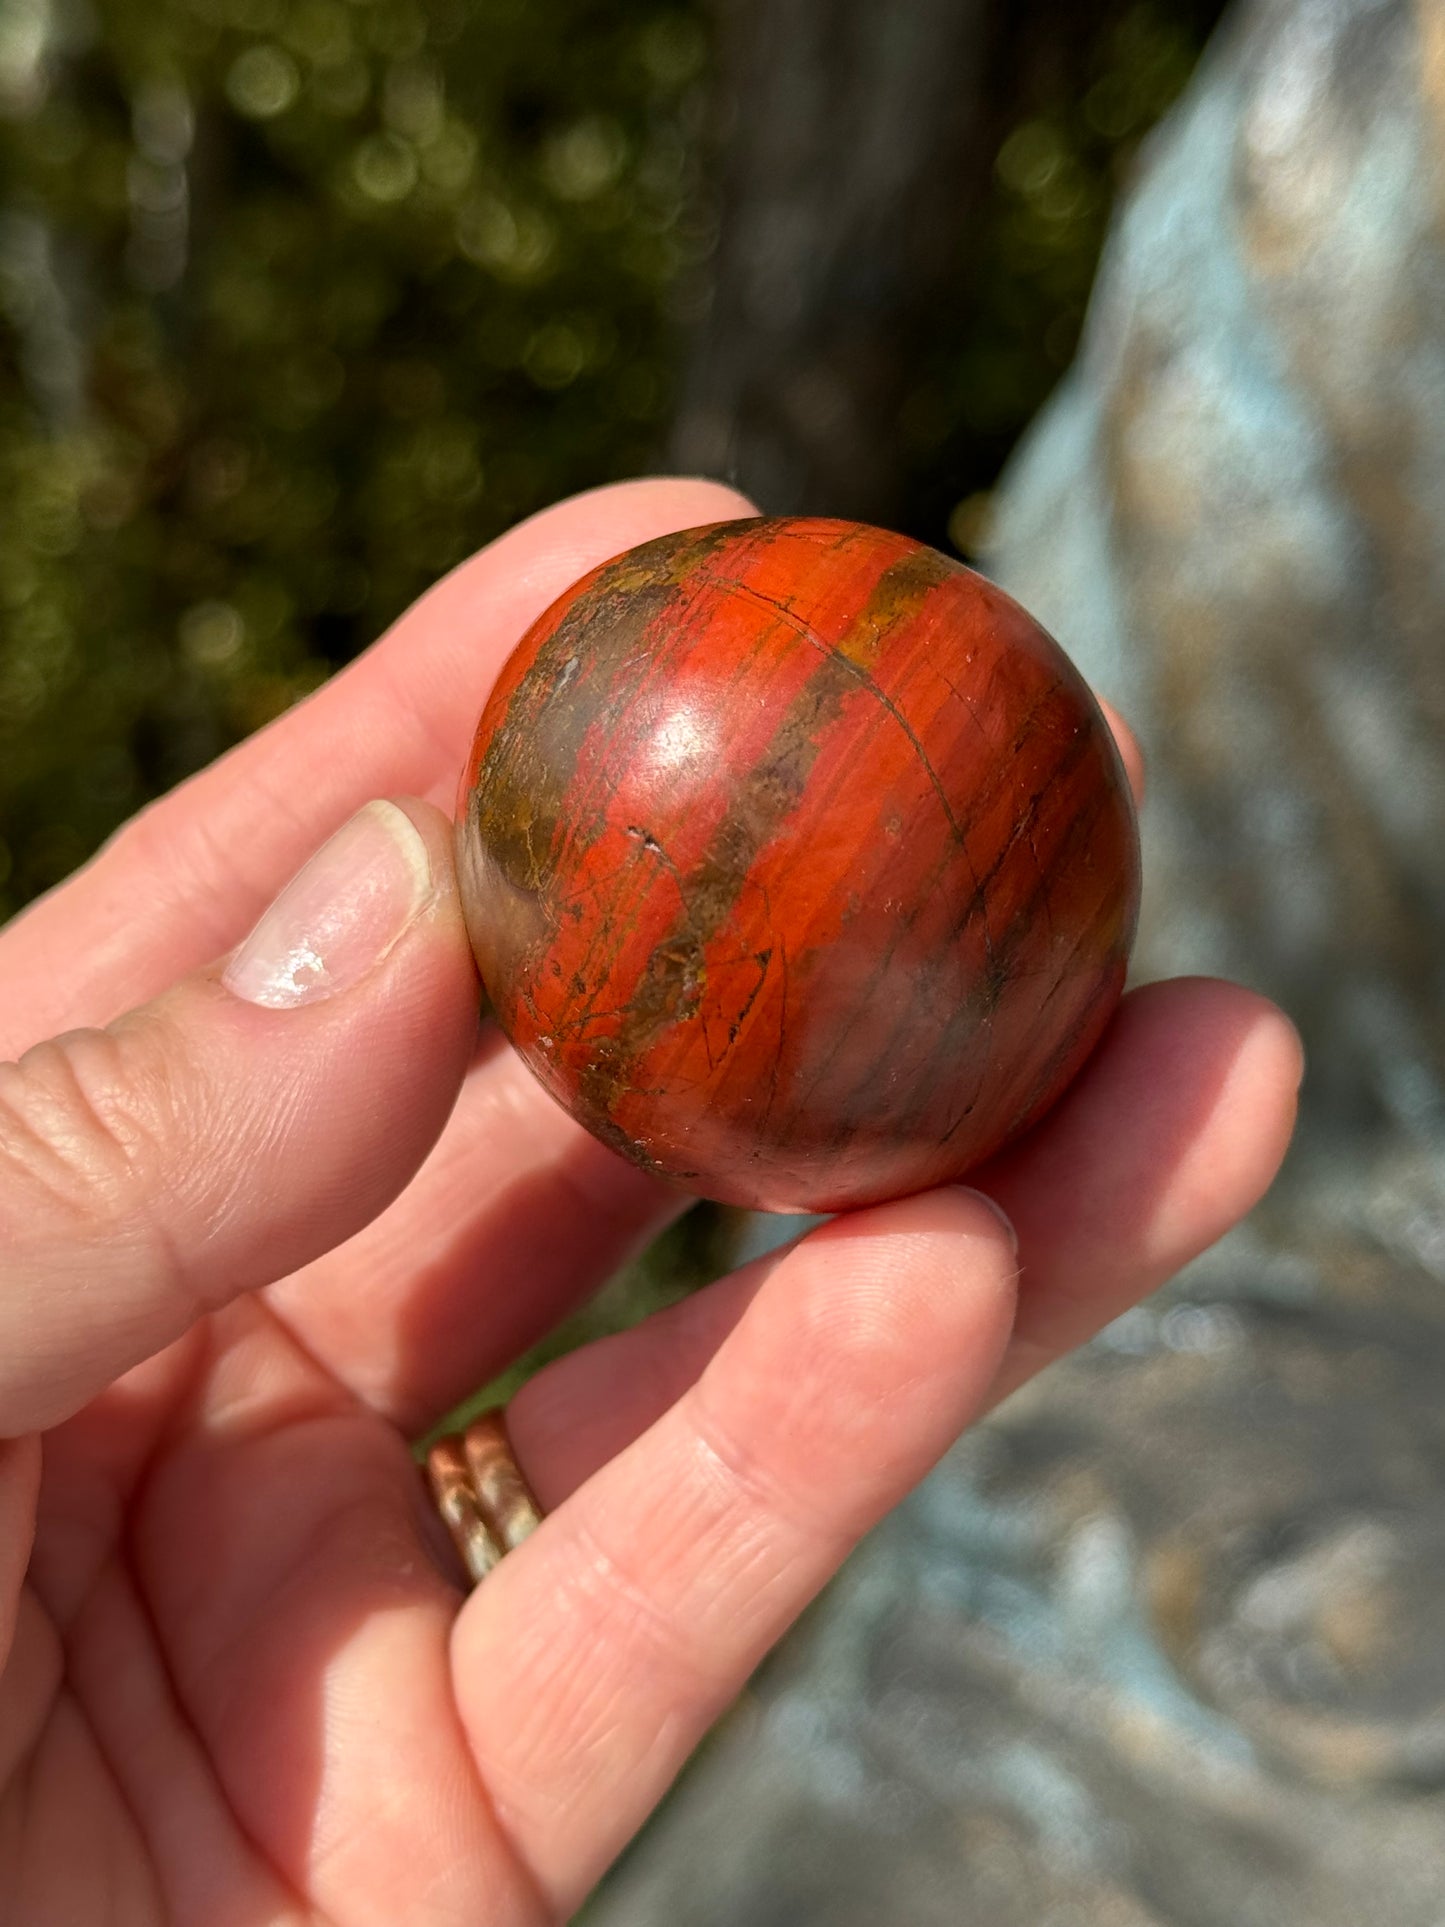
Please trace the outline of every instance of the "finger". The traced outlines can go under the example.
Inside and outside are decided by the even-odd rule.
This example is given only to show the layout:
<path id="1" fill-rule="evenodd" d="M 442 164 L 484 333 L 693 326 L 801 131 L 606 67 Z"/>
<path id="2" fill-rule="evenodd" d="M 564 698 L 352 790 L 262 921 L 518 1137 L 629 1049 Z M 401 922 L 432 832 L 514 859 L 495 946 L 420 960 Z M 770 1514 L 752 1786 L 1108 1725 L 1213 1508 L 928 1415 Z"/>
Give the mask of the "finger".
<path id="1" fill-rule="evenodd" d="M 594 1340 L 540 1368 L 516 1393 L 505 1410 L 510 1443 L 544 1511 L 552 1512 L 593 1475 L 658 1421 L 695 1383 L 782 1260 L 795 1248 L 795 1241 L 757 1259 L 622 1332 Z"/>
<path id="2" fill-rule="evenodd" d="M 52 1426 L 127 1369 L 174 1340 L 202 1314 L 305 1263 L 360 1227 L 399 1192 L 441 1131 L 464 1073 L 475 1032 L 476 980 L 457 899 L 448 821 L 426 805 L 369 804 L 294 880 L 224 969 L 207 969 L 104 1031 L 69 1032 L 0 1068 L 0 1244 L 6 1252 L 6 1289 L 0 1296 L 0 1437 Z"/>
<path id="3" fill-rule="evenodd" d="M 1074 1086 L 1023 1145 L 972 1178 L 1005 1206 L 1020 1239 L 1020 1309 L 991 1402 L 1088 1337 L 1215 1242 L 1256 1203 L 1275 1175 L 1288 1144 L 1299 1080 L 1299 1045 L 1293 1027 L 1270 1003 L 1238 987 L 1208 980 L 1179 980 L 1143 988 L 1126 996 L 1113 1029 Z M 512 1442 L 544 1506 L 553 1508 L 661 1416 L 695 1381 L 757 1293 L 777 1259 L 769 1256 L 627 1331 L 591 1344 L 547 1365 L 518 1392 L 507 1411 Z"/>
<path id="4" fill-rule="evenodd" d="M 973 1176 L 1019 1224 L 1025 1268 L 1017 1322 L 995 1400 L 1080 1344 L 1210 1246 L 1257 1204 L 1277 1174 L 1291 1140 L 1304 1064 L 1299 1033 L 1269 1000 L 1231 983 L 1195 977 L 1146 985 L 1123 1000 L 1107 1043 L 1038 1128 Z"/>
<path id="5" fill-rule="evenodd" d="M 539 1340 L 692 1201 L 621 1159 L 576 1124 L 544 1091 L 496 1030 L 489 1030 L 444 1134 L 402 1197 L 352 1238 L 267 1290 L 267 1303 L 298 1341 L 358 1398 L 410 1436 L 420 1435 Z"/>
<path id="6" fill-rule="evenodd" d="M 281 883 L 324 839 L 373 795 L 414 794 L 450 809 L 475 721 L 500 666 L 531 622 L 569 585 L 598 563 L 644 540 L 685 527 L 757 513 L 744 497 L 715 483 L 665 478 L 619 485 L 574 498 L 521 524 L 447 576 L 400 619 L 382 640 L 317 694 L 133 820 L 79 875 L 24 914 L 0 939 L 8 1006 L 0 1019 L 0 1054 L 14 1054 L 61 1027 L 107 1022 L 236 943 Z"/>
<path id="7" fill-rule="evenodd" d="M 1101 696 L 1097 701 L 1113 736 L 1126 772 L 1136 808 L 1141 807 L 1144 801 L 1146 786 L 1146 771 L 1143 751 L 1132 729 L 1119 712 Z"/>
<path id="8" fill-rule="evenodd" d="M 157 1863 L 166 1920 L 336 1920 L 351 1923 L 540 1923 L 545 1916 L 504 1845 L 477 1782 L 455 1712 L 446 1648 L 459 1596 L 427 1549 L 443 1532 L 400 1437 L 355 1408 L 302 1354 L 286 1345 L 256 1301 L 240 1299 L 216 1317 L 184 1402 L 196 1419 L 171 1433 L 126 1521 L 123 1555 L 98 1559 L 86 1584 L 72 1569 L 73 1520 L 50 1508 L 32 1569 L 47 1612 L 65 1632 L 66 1678 L 88 1732 L 111 1766 L 119 1796 L 147 1836 L 185 1842 Z M 73 1477 L 75 1438 L 95 1407 L 46 1438 L 47 1475 Z"/>
<path id="9" fill-rule="evenodd" d="M 983 1399 L 1005 1345 L 1013 1306 L 1014 1257 L 1009 1231 L 977 1196 L 945 1191 L 837 1219 L 782 1259 L 691 1392 L 548 1519 L 467 1601 L 452 1639 L 461 1720 L 503 1826 L 559 1915 L 569 1912 L 650 1810 L 704 1730 L 859 1538 L 940 1456 Z"/>

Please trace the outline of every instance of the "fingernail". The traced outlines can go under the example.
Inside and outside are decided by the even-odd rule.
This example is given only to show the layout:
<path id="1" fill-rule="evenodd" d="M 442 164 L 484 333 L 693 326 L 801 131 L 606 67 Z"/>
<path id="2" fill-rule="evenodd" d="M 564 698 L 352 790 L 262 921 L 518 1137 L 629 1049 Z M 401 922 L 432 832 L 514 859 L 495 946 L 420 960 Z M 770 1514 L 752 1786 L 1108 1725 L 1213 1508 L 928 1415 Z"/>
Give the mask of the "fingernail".
<path id="1" fill-rule="evenodd" d="M 972 1198 L 987 1208 L 996 1218 L 1007 1233 L 1015 1256 L 1019 1253 L 1019 1242 L 1017 1233 L 1012 1221 L 997 1202 L 986 1194 L 970 1186 L 959 1185 L 952 1187 L 960 1194 Z"/>
<path id="2" fill-rule="evenodd" d="M 388 801 L 366 804 L 293 878 L 233 956 L 222 977 L 227 988 L 244 1001 L 273 1008 L 297 1007 L 338 995 L 367 974 L 391 948 L 433 894 L 430 858 L 424 839 L 404 811 Z"/>

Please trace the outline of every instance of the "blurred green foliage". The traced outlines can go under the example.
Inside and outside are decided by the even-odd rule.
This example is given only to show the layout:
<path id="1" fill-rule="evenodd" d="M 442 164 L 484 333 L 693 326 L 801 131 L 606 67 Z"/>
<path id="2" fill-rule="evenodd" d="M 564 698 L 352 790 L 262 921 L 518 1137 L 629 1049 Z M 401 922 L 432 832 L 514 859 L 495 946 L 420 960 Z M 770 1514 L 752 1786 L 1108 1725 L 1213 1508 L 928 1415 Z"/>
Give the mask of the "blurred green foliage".
<path id="1" fill-rule="evenodd" d="M 715 224 L 703 153 L 712 52 L 705 0 L 98 0 L 0 0 L 0 920 L 76 866 L 125 815 L 325 679 L 446 568 L 519 517 L 563 493 L 656 465 L 685 342 L 679 316 L 700 280 Z M 986 523 L 988 483 L 1073 351 L 1114 187 L 1143 135 L 1186 78 L 1215 8 L 1206 0 L 1139 0 L 1102 20 L 1085 73 L 1041 71 L 996 159 L 997 191 L 977 238 L 972 305 L 941 322 L 899 423 L 917 475 L 915 531 L 972 553 Z"/>
<path id="2" fill-rule="evenodd" d="M 89 16 L 60 0 L 4 0 L 0 34 L 0 918 L 71 869 L 134 807 L 303 694 L 371 638 L 438 574 L 523 514 L 568 491 L 648 466 L 669 409 L 675 340 L 667 303 L 678 272 L 707 247 L 693 182 L 708 44 L 699 7 L 523 0 L 108 0 Z"/>

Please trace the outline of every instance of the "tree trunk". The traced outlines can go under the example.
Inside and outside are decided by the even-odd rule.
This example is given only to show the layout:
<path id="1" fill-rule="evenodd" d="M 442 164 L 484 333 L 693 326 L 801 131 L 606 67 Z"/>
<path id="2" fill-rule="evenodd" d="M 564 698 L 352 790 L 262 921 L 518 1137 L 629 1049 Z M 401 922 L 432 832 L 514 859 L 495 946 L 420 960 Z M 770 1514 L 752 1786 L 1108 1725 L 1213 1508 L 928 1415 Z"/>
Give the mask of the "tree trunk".
<path id="1" fill-rule="evenodd" d="M 716 165 L 718 237 L 691 346 L 670 454 L 674 468 L 731 479 L 771 512 L 836 514 L 929 533 L 917 525 L 917 460 L 900 425 L 900 410 L 926 358 L 963 340 L 977 289 L 977 228 L 997 190 L 993 164 L 1004 135 L 1036 106 L 1076 99 L 1092 51 L 1127 8 L 1127 0 L 1102 0 L 1087 9 L 1063 0 L 731 0 L 723 12 Z M 1190 0 L 1185 14 L 1212 20 L 1213 0 Z"/>
<path id="2" fill-rule="evenodd" d="M 771 511 L 836 513 L 874 521 L 893 519 L 904 485 L 896 421 L 913 345 L 957 270 L 961 219 L 988 169 L 986 79 L 992 59 L 994 0 L 736 0 L 724 22 L 724 119 L 729 135 L 722 161 L 722 213 L 710 304 L 697 332 L 672 449 L 675 466 L 731 478 Z"/>

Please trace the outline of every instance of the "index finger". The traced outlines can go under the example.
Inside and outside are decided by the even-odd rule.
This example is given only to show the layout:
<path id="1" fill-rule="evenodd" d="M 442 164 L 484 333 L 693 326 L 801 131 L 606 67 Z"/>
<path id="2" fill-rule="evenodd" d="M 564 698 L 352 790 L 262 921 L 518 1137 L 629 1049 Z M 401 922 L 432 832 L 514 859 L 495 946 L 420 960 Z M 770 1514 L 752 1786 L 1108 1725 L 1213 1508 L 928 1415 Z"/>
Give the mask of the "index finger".
<path id="1" fill-rule="evenodd" d="M 317 693 L 134 819 L 76 876 L 33 907 L 0 937 L 0 966 L 7 992 L 0 1018 L 0 1057 L 17 1056 L 30 1044 L 61 1029 L 106 1023 L 238 943 L 282 882 L 371 796 L 411 793 L 449 809 L 476 717 L 502 663 L 530 624 L 569 585 L 600 562 L 656 535 L 758 512 L 734 490 L 702 480 L 658 478 L 608 487 L 570 499 L 522 523 L 454 570 L 406 612 L 379 642 Z"/>

